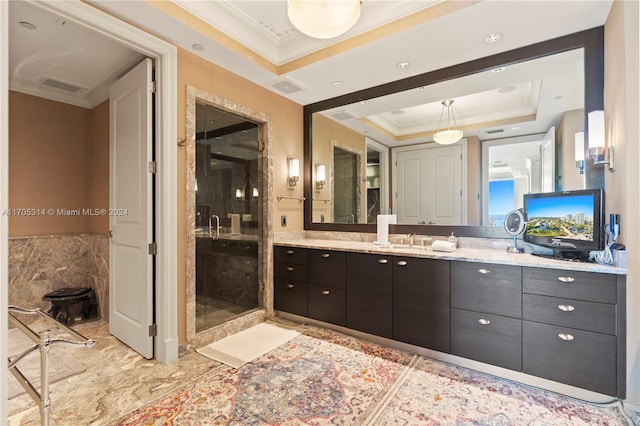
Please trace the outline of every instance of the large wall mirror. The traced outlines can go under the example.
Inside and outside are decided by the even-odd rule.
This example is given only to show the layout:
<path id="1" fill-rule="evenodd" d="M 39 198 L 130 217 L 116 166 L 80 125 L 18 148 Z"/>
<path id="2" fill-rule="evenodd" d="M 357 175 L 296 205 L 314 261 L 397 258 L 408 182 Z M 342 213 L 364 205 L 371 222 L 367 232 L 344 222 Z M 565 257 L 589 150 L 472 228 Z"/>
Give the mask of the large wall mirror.
<path id="1" fill-rule="evenodd" d="M 508 237 L 501 224 L 505 213 L 519 206 L 523 193 L 604 187 L 603 166 L 587 163 L 581 176 L 566 152 L 574 152 L 574 132 L 585 131 L 585 147 L 588 140 L 586 113 L 603 108 L 604 57 L 603 52 L 603 27 L 593 29 L 423 74 L 309 105 L 304 107 L 305 145 L 305 229 L 359 232 L 376 232 L 376 216 L 391 211 L 399 217 L 391 232 L 441 235 Z M 455 126 L 465 134 L 461 140 L 451 145 L 435 144 L 432 139 L 436 130 L 446 126 L 450 110 L 455 118 Z M 453 100 L 449 111 L 442 105 L 444 100 Z"/>

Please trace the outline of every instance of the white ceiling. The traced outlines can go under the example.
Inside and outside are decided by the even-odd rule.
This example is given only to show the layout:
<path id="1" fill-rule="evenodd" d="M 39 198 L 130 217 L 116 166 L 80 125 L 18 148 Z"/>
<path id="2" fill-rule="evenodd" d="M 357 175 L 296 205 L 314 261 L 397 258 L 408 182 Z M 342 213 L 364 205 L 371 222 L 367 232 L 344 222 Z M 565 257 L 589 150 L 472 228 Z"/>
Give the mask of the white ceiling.
<path id="1" fill-rule="evenodd" d="M 163 11 L 159 2 L 139 1 L 88 0 L 88 2 L 283 96 L 303 105 L 545 40 L 603 25 L 611 6 L 611 1 L 482 1 L 478 2 L 448 1 L 402 1 L 364 0 L 361 18 L 354 28 L 342 36 L 331 40 L 316 40 L 294 31 L 286 15 L 286 1 L 214 1 L 176 0 L 173 9 L 197 15 L 201 21 L 200 33 L 189 23 Z M 109 79 L 122 74 L 138 59 L 138 54 L 109 41 L 79 25 L 44 13 L 26 1 L 12 1 L 10 7 L 10 66 L 12 89 L 28 92 L 27 86 L 39 86 L 48 77 L 79 87 L 81 102 L 90 107 L 97 102 L 99 89 L 108 87 Z M 464 98 L 487 90 L 471 88 L 466 93 L 449 91 L 436 99 L 426 96 L 428 106 L 405 109 L 405 114 L 384 114 L 372 119 L 386 121 L 400 134 L 417 125 L 415 117 L 433 110 L 440 116 L 439 103 L 442 99 L 456 97 L 454 108 L 458 122 L 470 121 L 464 110 Z M 539 78 L 511 83 L 518 98 L 526 98 L 531 108 L 539 110 L 546 101 L 535 93 Z M 375 28 L 416 13 L 427 13 L 418 24 L 408 24 L 400 30 L 379 38 L 369 36 Z M 216 28 L 273 65 L 265 67 L 237 49 L 211 35 L 207 28 Z M 331 55 L 322 53 L 320 59 L 304 56 L 332 45 L 338 53 Z M 502 33 L 499 42 L 488 44 L 483 40 L 491 33 Z M 31 22 L 39 28 L 29 31 L 17 23 L 23 20 Z M 300 88 L 292 93 L 284 93 L 273 85 Z M 46 98 L 61 90 L 47 87 Z M 297 60 L 305 62 L 304 66 L 291 66 Z M 443 12 L 443 8 L 459 9 L 451 13 Z M 396 67 L 401 62 L 409 63 L 407 68 Z M 204 50 L 194 50 L 194 44 L 199 44 Z M 351 49 L 344 49 L 345 43 L 352 43 Z M 334 87 L 336 80 L 343 83 L 341 87 Z M 289 72 L 279 71 L 289 66 Z"/>

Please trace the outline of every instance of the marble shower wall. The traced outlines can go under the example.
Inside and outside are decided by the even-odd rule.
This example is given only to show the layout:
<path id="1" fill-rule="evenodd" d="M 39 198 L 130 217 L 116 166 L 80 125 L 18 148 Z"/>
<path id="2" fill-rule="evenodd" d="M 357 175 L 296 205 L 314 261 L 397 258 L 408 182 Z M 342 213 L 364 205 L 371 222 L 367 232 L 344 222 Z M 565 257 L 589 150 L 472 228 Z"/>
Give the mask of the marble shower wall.
<path id="1" fill-rule="evenodd" d="M 9 238 L 9 277 L 8 298 L 9 304 L 31 309 L 39 307 L 46 311 L 50 308 L 50 303 L 42 300 L 44 294 L 66 287 L 90 287 L 94 289 L 98 305 L 98 317 L 108 321 L 108 236 L 85 234 L 63 235 Z"/>

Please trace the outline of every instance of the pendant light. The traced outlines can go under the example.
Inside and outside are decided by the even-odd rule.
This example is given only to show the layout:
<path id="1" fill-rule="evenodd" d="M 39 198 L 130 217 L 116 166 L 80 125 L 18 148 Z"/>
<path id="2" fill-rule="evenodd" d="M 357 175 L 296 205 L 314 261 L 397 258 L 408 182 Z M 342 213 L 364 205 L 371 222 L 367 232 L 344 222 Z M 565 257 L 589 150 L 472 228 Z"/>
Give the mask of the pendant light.
<path id="1" fill-rule="evenodd" d="M 343 34 L 354 26 L 360 17 L 361 9 L 361 0 L 287 0 L 287 13 L 290 21 L 300 32 L 314 38 L 325 39 L 336 37 Z"/>
<path id="2" fill-rule="evenodd" d="M 454 123 L 454 127 L 457 127 L 453 110 L 452 105 L 455 100 L 449 99 L 441 102 L 443 106 L 441 113 L 440 119 L 437 132 L 433 135 L 433 139 L 436 143 L 446 145 L 452 144 L 457 142 L 463 137 L 463 133 L 461 130 L 451 129 L 450 126 L 450 119 L 452 116 Z M 441 130 L 441 124 L 445 109 L 446 109 L 447 113 L 447 130 Z"/>

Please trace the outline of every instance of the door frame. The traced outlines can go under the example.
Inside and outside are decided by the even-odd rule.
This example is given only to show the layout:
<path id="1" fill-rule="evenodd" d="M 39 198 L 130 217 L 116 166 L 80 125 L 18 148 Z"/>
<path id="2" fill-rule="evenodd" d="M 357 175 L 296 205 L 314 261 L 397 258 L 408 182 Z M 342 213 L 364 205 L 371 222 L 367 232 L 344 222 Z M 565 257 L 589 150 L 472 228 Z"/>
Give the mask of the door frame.
<path id="1" fill-rule="evenodd" d="M 156 84 L 155 140 L 158 169 L 156 176 L 156 219 L 155 230 L 158 247 L 155 271 L 155 313 L 157 328 L 157 334 L 154 340 L 154 358 L 163 363 L 169 363 L 178 360 L 177 306 L 177 182 L 177 48 L 170 44 L 148 33 L 81 1 L 66 2 L 34 2 L 35 5 L 95 31 L 147 56 L 154 61 Z M 7 110 L 3 108 L 3 120 L 6 120 Z M 3 258 L 9 254 L 5 252 L 0 254 Z M 7 287 L 3 286 L 2 291 L 7 291 Z M 7 92 L 3 87 L 3 97 Z"/>
<path id="2" fill-rule="evenodd" d="M 8 208 L 8 87 L 9 83 L 8 68 L 8 41 L 9 37 L 8 10 L 9 3 L 0 1 L 0 209 Z M 8 337 L 4 330 L 8 330 L 8 237 L 8 217 L 0 214 L 0 235 L 6 236 L 0 239 L 0 331 L 0 369 L 3 373 L 0 377 L 0 424 L 7 424 L 7 400 L 8 374 L 4 374 L 7 370 L 7 345 Z"/>
<path id="3" fill-rule="evenodd" d="M 262 229 L 259 235 L 258 251 L 259 265 L 259 308 L 231 321 L 237 326 L 238 331 L 247 328 L 273 316 L 273 262 L 273 242 L 274 238 L 273 223 L 273 168 L 271 162 L 273 149 L 272 134 L 272 121 L 270 115 L 190 85 L 187 85 L 186 108 L 186 136 L 185 140 L 187 161 L 186 170 L 186 271 L 186 344 L 196 347 L 218 340 L 229 334 L 228 329 L 223 325 L 196 332 L 196 282 L 195 269 L 196 259 L 195 228 L 196 208 L 195 185 L 195 148 L 196 130 L 195 120 L 197 103 L 205 104 L 258 124 L 262 178 L 262 184 L 260 190 L 260 208 Z"/>

